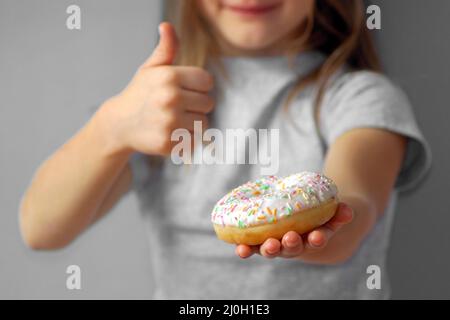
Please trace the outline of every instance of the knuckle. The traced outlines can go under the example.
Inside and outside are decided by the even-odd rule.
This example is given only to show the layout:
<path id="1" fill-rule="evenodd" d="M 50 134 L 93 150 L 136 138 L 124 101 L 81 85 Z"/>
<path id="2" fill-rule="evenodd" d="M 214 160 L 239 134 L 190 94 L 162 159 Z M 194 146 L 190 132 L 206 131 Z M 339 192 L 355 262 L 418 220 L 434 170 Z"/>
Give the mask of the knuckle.
<path id="1" fill-rule="evenodd" d="M 181 100 L 181 95 L 179 91 L 177 89 L 173 88 L 168 88 L 162 92 L 162 105 L 166 107 L 173 108 L 179 105 L 179 104 Z"/>
<path id="2" fill-rule="evenodd" d="M 208 72 L 202 69 L 201 70 L 201 74 L 204 79 L 205 85 L 210 89 L 212 89 L 214 86 L 214 77 Z"/>
<path id="3" fill-rule="evenodd" d="M 178 81 L 178 76 L 177 72 L 173 69 L 169 67 L 165 67 L 167 68 L 162 68 L 159 75 L 160 80 L 164 83 L 169 84 L 176 84 Z"/>
<path id="4" fill-rule="evenodd" d="M 192 71 L 195 76 L 200 82 L 202 85 L 203 89 L 210 91 L 214 86 L 214 77 L 207 71 L 201 68 L 197 67 L 193 67 Z"/>

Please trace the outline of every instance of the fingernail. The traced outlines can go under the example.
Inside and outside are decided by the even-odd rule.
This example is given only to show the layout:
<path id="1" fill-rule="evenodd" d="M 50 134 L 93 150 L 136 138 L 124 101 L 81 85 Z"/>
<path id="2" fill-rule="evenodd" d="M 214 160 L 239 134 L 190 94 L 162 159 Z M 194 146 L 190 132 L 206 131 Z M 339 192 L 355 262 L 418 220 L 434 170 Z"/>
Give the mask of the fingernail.
<path id="1" fill-rule="evenodd" d="M 321 238 L 314 236 L 313 236 L 311 240 L 310 241 L 311 244 L 316 247 L 320 247 L 321 246 L 323 241 L 319 239 Z"/>
<path id="2" fill-rule="evenodd" d="M 275 254 L 278 250 L 276 247 L 270 246 L 272 247 L 268 247 L 266 250 L 267 253 L 271 254 Z"/>
<path id="3" fill-rule="evenodd" d="M 299 242 L 299 237 L 289 237 L 286 241 L 286 246 L 290 248 L 292 248 L 298 246 Z"/>
<path id="4" fill-rule="evenodd" d="M 341 207 L 340 211 L 345 213 L 347 214 L 351 213 L 352 209 L 347 205 L 346 204 L 342 204 Z"/>
<path id="5" fill-rule="evenodd" d="M 348 207 L 347 206 L 346 211 L 347 215 L 352 216 L 353 216 L 354 212 L 352 208 Z"/>

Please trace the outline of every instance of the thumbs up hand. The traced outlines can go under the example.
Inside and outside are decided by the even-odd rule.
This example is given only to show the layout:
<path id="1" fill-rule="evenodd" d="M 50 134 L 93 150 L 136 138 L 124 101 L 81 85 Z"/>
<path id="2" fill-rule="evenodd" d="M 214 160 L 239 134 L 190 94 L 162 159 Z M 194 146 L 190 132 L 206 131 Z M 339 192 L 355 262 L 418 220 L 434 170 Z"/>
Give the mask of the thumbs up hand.
<path id="1" fill-rule="evenodd" d="M 157 46 L 154 50 L 152 54 L 143 65 L 148 67 L 164 65 L 172 65 L 175 59 L 177 53 L 178 45 L 178 41 L 176 33 L 172 25 L 168 23 L 162 23 L 159 27 L 160 40 Z"/>
<path id="2" fill-rule="evenodd" d="M 178 42 L 175 30 L 169 23 L 162 23 L 159 27 L 160 38 L 159 43 L 151 55 L 142 65 L 126 88 L 118 95 L 105 102 L 98 112 L 103 124 L 106 135 L 110 137 L 111 147 L 117 152 L 132 152 L 136 151 L 151 155 L 169 155 L 174 144 L 171 140 L 171 133 L 178 128 L 184 128 L 193 133 L 194 121 L 202 121 L 202 126 L 207 127 L 207 118 L 206 114 L 212 111 L 214 102 L 208 95 L 213 86 L 213 77 L 202 68 L 186 66 L 172 66 L 177 53 Z"/>

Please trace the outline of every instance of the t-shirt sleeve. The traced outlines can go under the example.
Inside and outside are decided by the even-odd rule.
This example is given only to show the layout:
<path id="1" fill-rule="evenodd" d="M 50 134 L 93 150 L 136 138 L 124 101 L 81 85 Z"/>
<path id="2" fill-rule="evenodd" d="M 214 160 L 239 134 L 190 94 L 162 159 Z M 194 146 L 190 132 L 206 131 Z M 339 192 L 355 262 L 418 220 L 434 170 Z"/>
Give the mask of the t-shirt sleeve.
<path id="1" fill-rule="evenodd" d="M 406 155 L 399 175 L 396 182 L 396 188 L 401 191 L 412 189 L 421 181 L 429 170 L 431 165 L 431 152 L 428 144 L 418 126 L 408 99 L 402 91 L 383 75 L 368 71 L 359 71 L 340 75 L 333 82 L 324 98 L 320 113 L 320 130 L 327 145 L 331 145 L 337 138 L 346 132 L 358 128 L 373 128 L 384 129 L 405 136 L 408 140 Z"/>

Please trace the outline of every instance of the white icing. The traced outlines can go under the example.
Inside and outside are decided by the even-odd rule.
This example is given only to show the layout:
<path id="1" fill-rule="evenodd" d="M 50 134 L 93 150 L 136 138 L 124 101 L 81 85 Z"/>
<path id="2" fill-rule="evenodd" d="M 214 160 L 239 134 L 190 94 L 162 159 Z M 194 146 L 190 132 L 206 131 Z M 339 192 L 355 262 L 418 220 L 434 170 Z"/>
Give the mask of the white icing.
<path id="1" fill-rule="evenodd" d="M 263 224 L 272 223 L 291 215 L 319 205 L 337 196 L 337 188 L 333 181 L 323 175 L 311 172 L 302 172 L 283 178 L 279 178 L 275 176 L 271 176 L 263 177 L 257 180 L 248 182 L 234 189 L 217 202 L 211 214 L 213 223 L 224 226 L 233 226 L 244 228 Z"/>

